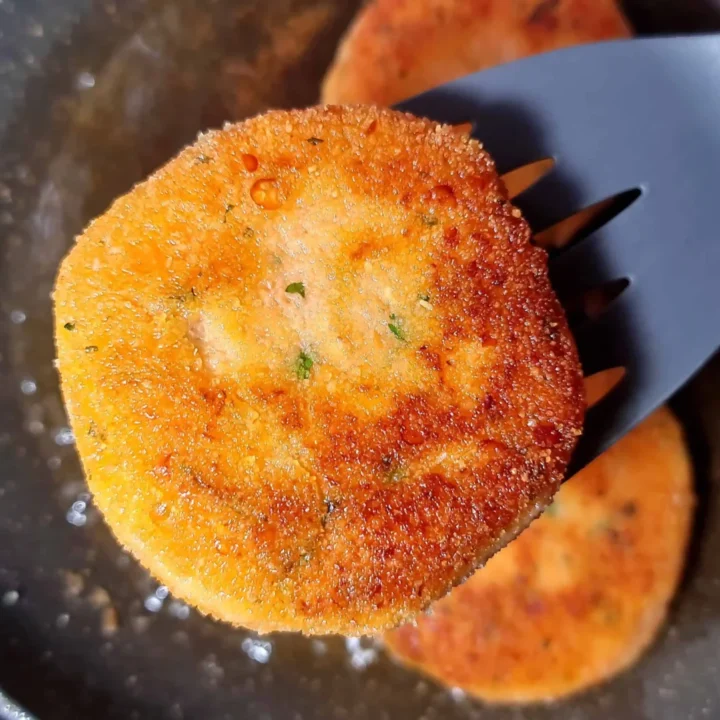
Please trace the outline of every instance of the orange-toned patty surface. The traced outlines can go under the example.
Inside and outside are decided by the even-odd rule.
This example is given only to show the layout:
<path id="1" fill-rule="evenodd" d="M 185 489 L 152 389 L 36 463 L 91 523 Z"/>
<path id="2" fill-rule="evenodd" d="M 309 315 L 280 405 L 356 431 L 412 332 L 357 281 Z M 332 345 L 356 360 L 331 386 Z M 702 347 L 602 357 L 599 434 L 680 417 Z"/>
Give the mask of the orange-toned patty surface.
<path id="1" fill-rule="evenodd" d="M 420 618 L 416 627 L 406 626 L 386 634 L 386 643 L 398 658 L 435 678 L 491 702 L 522 703 L 553 700 L 578 691 L 606 679 L 632 664 L 656 635 L 680 577 L 691 526 L 693 499 L 691 467 L 679 424 L 667 409 L 661 409 L 563 486 L 551 507 L 516 540 L 489 561 L 487 566 L 433 607 L 433 616 Z"/>
<path id="2" fill-rule="evenodd" d="M 373 108 L 326 107 L 293 112 L 274 112 L 206 135 L 110 208 L 85 231 L 60 267 L 55 294 L 56 338 L 63 392 L 90 487 L 115 535 L 172 591 L 213 616 L 256 629 L 358 634 L 397 625 L 446 593 L 533 518 L 557 490 L 581 427 L 584 404 L 580 367 L 563 313 L 548 283 L 545 252 L 530 245 L 528 226 L 509 202 L 491 160 L 478 143 L 425 120 Z"/>
<path id="3" fill-rule="evenodd" d="M 472 72 L 537 53 L 578 44 L 629 36 L 629 27 L 615 0 L 372 0 L 358 15 L 343 41 L 323 84 L 322 99 L 326 102 L 391 104 Z"/>

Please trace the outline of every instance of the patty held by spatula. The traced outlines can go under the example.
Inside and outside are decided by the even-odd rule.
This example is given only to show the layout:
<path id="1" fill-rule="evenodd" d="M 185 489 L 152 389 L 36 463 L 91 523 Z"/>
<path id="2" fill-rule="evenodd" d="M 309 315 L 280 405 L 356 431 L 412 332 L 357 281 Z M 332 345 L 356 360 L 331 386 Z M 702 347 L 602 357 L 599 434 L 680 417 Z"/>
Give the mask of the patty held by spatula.
<path id="1" fill-rule="evenodd" d="M 581 372 L 566 320 L 548 282 L 545 252 L 531 245 L 529 227 L 509 201 L 491 160 L 478 143 L 424 119 L 368 107 L 324 107 L 292 112 L 275 112 L 205 135 L 89 225 L 61 265 L 55 292 L 55 329 L 63 392 L 90 488 L 115 536 L 171 591 L 214 617 L 262 631 L 365 634 L 407 621 L 466 577 L 552 501 L 581 428 L 584 406 Z"/>

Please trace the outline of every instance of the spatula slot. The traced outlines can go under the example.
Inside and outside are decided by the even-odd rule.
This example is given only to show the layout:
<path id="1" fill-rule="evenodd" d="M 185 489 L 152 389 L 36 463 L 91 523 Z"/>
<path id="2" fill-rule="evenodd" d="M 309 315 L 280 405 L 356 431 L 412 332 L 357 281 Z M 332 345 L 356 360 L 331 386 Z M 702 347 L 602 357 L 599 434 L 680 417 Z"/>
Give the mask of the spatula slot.
<path id="1" fill-rule="evenodd" d="M 627 190 L 587 207 L 542 231 L 536 234 L 534 240 L 536 244 L 550 251 L 568 248 L 595 232 L 608 223 L 629 207 L 641 196 L 642 192 L 638 187 Z"/>
<path id="2" fill-rule="evenodd" d="M 470 121 L 464 122 L 453 125 L 453 131 L 457 134 L 463 136 L 470 136 L 475 128 L 475 123 Z"/>
<path id="3" fill-rule="evenodd" d="M 627 336 L 626 327 L 628 308 L 631 303 L 631 291 L 627 290 L 612 301 L 596 319 L 584 318 L 579 321 L 569 318 L 572 332 L 576 342 L 585 374 L 590 375 L 609 368 L 629 365 L 633 358 L 633 347 Z"/>
<path id="4" fill-rule="evenodd" d="M 626 369 L 623 367 L 614 367 L 596 373 L 585 378 L 585 387 L 587 407 L 589 408 L 595 405 L 608 395 L 622 381 L 626 374 Z"/>
<path id="5" fill-rule="evenodd" d="M 591 289 L 586 292 L 582 298 L 582 309 L 587 317 L 593 319 L 599 317 L 610 304 L 631 284 L 629 278 L 620 278 Z"/>
<path id="6" fill-rule="evenodd" d="M 552 170 L 555 165 L 555 160 L 551 156 L 522 166 L 506 173 L 502 177 L 510 198 L 514 198 L 535 184 Z"/>
<path id="7" fill-rule="evenodd" d="M 599 318 L 614 300 L 619 297 L 621 293 L 627 289 L 630 284 L 629 278 L 620 278 L 590 288 L 572 297 L 561 297 L 571 327 L 576 327 L 588 319 L 593 320 Z"/>

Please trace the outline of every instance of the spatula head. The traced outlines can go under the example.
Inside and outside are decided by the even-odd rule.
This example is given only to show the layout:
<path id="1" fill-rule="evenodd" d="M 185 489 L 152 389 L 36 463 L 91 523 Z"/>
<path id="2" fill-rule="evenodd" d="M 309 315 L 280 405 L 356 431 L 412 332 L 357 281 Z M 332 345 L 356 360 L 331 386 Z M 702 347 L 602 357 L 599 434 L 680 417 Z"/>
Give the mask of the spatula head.
<path id="1" fill-rule="evenodd" d="M 556 161 L 552 170 L 515 200 L 537 233 L 588 207 L 626 191 L 636 200 L 591 235 L 550 254 L 550 270 L 556 290 L 567 308 L 576 307 L 578 298 L 598 287 L 625 288 L 595 317 L 575 313 L 570 316 L 587 375 L 621 365 L 627 373 L 614 391 L 588 413 L 584 436 L 577 450 L 573 470 L 579 469 L 634 426 L 679 388 L 720 346 L 720 97 L 720 35 L 617 41 L 559 51 L 481 72 L 435 89 L 402 104 L 403 109 L 448 123 L 473 122 L 475 135 L 494 156 L 502 173 L 550 156 Z"/>

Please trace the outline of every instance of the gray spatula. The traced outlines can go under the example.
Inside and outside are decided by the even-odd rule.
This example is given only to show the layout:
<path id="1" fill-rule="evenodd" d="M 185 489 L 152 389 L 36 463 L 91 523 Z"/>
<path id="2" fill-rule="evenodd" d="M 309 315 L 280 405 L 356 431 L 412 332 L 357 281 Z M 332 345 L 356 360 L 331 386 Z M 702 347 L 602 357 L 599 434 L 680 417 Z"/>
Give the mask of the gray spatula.
<path id="1" fill-rule="evenodd" d="M 552 226 L 579 211 L 609 198 L 619 199 L 601 227 L 580 240 L 550 254 L 552 283 L 568 310 L 576 308 L 578 297 L 595 288 L 625 288 L 596 317 L 569 312 L 586 374 L 621 365 L 627 371 L 621 384 L 588 414 L 584 436 L 574 458 L 574 470 L 580 469 L 672 395 L 720 346 L 720 35 L 707 36 L 619 41 L 564 50 L 524 60 L 466 77 L 402 103 L 402 108 L 446 123 L 474 123 L 473 135 L 484 142 L 503 173 L 551 156 L 556 161 L 552 170 L 515 200 L 536 232 Z"/>

